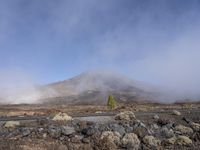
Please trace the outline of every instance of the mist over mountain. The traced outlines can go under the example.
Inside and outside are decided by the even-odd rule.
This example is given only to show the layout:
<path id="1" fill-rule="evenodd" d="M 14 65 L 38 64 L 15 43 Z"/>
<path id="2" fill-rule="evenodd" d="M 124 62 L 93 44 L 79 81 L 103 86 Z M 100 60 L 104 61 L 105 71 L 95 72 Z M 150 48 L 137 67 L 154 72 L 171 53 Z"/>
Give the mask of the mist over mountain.
<path id="1" fill-rule="evenodd" d="M 172 103 L 178 101 L 183 101 L 187 100 L 194 101 L 199 101 L 199 96 L 194 97 L 187 94 L 189 96 L 185 96 L 185 94 L 178 93 L 172 89 L 168 89 L 163 87 L 132 79 L 135 77 L 130 78 L 117 72 L 104 70 L 96 70 L 94 71 L 90 71 L 84 72 L 72 78 L 61 81 L 51 83 L 44 85 L 40 85 L 32 84 L 30 80 L 25 80 L 25 76 L 21 79 L 16 80 L 20 83 L 7 87 L 1 88 L 0 93 L 0 103 L 5 104 L 39 104 L 37 103 L 51 104 L 106 104 L 108 96 L 111 94 L 115 97 L 118 102 L 126 103 L 133 102 L 141 103 L 146 102 Z M 14 79 L 10 81 L 16 83 Z"/>
<path id="2" fill-rule="evenodd" d="M 154 101 L 158 99 L 159 93 L 157 88 L 149 84 L 134 80 L 132 80 L 127 77 L 122 75 L 115 72 L 103 71 L 88 71 L 90 72 L 85 72 L 77 76 L 70 79 L 54 83 L 41 87 L 42 94 L 41 101 L 45 103 L 68 103 L 91 104 L 105 104 L 107 100 L 108 95 L 110 94 L 114 95 L 118 102 L 133 102 Z"/>

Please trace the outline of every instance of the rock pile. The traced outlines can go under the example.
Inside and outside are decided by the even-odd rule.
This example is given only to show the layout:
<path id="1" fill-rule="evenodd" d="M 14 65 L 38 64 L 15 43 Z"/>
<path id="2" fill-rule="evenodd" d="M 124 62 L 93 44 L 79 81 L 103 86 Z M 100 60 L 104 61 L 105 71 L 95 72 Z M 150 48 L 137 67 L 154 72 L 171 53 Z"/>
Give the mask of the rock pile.
<path id="1" fill-rule="evenodd" d="M 103 124 L 92 122 L 76 120 L 66 114 L 62 113 L 56 114 L 54 118 L 46 124 L 28 127 L 29 126 L 24 126 L 19 122 L 7 122 L 1 125 L 0 136 L 6 140 L 10 138 L 18 137 L 33 139 L 31 138 L 50 139 L 55 139 L 68 147 L 68 149 L 76 150 L 77 149 L 84 149 L 91 150 L 96 149 L 100 150 L 106 149 L 104 150 L 127 149 L 131 150 L 148 149 L 172 149 L 177 146 L 183 149 L 187 147 L 200 140 L 200 126 L 198 123 L 190 122 L 186 125 L 174 123 L 172 120 L 167 120 L 166 118 L 158 117 L 154 117 L 154 124 L 149 124 L 136 119 L 135 114 L 129 111 L 130 112 L 122 112 L 118 114 L 114 117 L 115 121 Z M 64 120 L 70 121 L 62 123 L 59 122 Z M 12 128 L 11 130 L 8 128 Z"/>

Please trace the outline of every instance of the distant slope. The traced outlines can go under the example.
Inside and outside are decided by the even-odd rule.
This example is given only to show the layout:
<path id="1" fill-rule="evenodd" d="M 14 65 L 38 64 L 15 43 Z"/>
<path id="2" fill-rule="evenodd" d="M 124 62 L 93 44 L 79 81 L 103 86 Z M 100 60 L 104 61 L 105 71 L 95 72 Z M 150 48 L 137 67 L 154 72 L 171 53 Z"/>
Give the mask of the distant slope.
<path id="1" fill-rule="evenodd" d="M 84 104 L 105 104 L 109 94 L 113 94 L 117 100 L 121 102 L 138 101 L 151 101 L 156 99 L 159 94 L 154 91 L 156 91 L 155 87 L 149 85 L 145 83 L 133 80 L 130 79 L 122 75 L 117 74 L 117 73 L 101 71 L 86 72 L 68 80 L 63 81 L 50 84 L 43 87 L 41 89 L 43 96 L 41 100 L 44 103 L 61 103 Z"/>

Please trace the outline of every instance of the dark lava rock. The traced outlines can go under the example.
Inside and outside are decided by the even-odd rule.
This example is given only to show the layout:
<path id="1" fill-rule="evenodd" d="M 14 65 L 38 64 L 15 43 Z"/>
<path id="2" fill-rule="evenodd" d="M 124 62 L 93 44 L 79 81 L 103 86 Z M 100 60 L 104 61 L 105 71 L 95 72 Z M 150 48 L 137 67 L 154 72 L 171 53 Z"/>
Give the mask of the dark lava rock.
<path id="1" fill-rule="evenodd" d="M 8 131 L 10 132 L 8 134 L 7 137 L 13 137 L 21 134 L 19 129 L 15 130 Z"/>
<path id="2" fill-rule="evenodd" d="M 4 126 L 5 122 L 4 121 L 0 121 L 0 128 Z"/>
<path id="3" fill-rule="evenodd" d="M 61 133 L 65 135 L 69 135 L 75 133 L 75 131 L 74 127 L 64 126 L 62 126 L 61 129 Z"/>
<path id="4" fill-rule="evenodd" d="M 156 124 L 151 124 L 150 127 L 152 130 L 158 130 L 159 128 L 160 127 Z"/>
<path id="5" fill-rule="evenodd" d="M 43 133 L 45 131 L 44 128 L 39 128 L 37 129 L 38 133 Z"/>
<path id="6" fill-rule="evenodd" d="M 66 139 L 65 136 L 60 136 L 59 139 L 60 141 L 64 141 Z"/>
<path id="7" fill-rule="evenodd" d="M 49 122 L 46 118 L 45 120 L 43 119 L 38 119 L 37 121 L 38 125 L 44 126 L 45 125 L 49 123 Z"/>
<path id="8" fill-rule="evenodd" d="M 132 133 L 133 129 L 132 125 L 131 127 L 129 123 L 126 124 L 122 124 L 122 125 L 125 129 L 126 133 Z M 121 125 L 121 124 L 120 123 L 120 125 Z"/>
<path id="9" fill-rule="evenodd" d="M 142 128 L 146 128 L 146 125 L 144 123 L 140 122 L 136 123 L 133 127 L 134 129 L 137 128 L 141 127 Z"/>
<path id="10" fill-rule="evenodd" d="M 49 127 L 48 131 L 49 135 L 53 138 L 59 138 L 61 134 L 61 129 L 57 127 L 51 127 L 53 126 Z"/>
<path id="11" fill-rule="evenodd" d="M 199 142 L 200 140 L 200 132 L 195 132 L 192 136 L 191 138 L 196 142 Z"/>
<path id="12" fill-rule="evenodd" d="M 90 143 L 90 138 L 83 138 L 82 141 L 84 143 Z"/>
<path id="13" fill-rule="evenodd" d="M 101 124 L 101 126 L 100 124 L 98 128 L 99 132 L 108 131 L 111 129 L 107 126 L 109 125 L 104 124 Z"/>
<path id="14" fill-rule="evenodd" d="M 25 137 L 31 134 L 31 129 L 27 128 L 22 128 L 21 127 L 20 132 L 23 137 Z"/>
<path id="15" fill-rule="evenodd" d="M 188 122 L 188 124 L 192 122 L 191 120 L 185 117 L 183 117 L 182 120 L 184 120 L 187 124 Z"/>
<path id="16" fill-rule="evenodd" d="M 134 128 L 133 131 L 134 133 L 138 135 L 139 138 L 143 138 L 144 136 L 149 134 L 147 129 L 143 127 L 136 127 L 138 128 Z"/>
<path id="17" fill-rule="evenodd" d="M 162 126 L 165 125 L 172 123 L 173 122 L 169 119 L 165 118 L 159 118 L 157 122 L 158 124 Z"/>
<path id="18" fill-rule="evenodd" d="M 125 128 L 122 126 L 118 124 L 110 124 L 109 126 L 112 131 L 118 131 L 116 132 L 121 133 L 119 134 L 123 136 L 126 132 L 125 133 Z"/>
<path id="19" fill-rule="evenodd" d="M 80 132 L 84 129 L 88 128 L 89 126 L 93 126 L 94 124 L 94 123 L 86 121 L 80 121 L 80 123 L 79 121 L 75 127 L 75 130 L 79 132 Z"/>
<path id="20" fill-rule="evenodd" d="M 73 143 L 81 143 L 81 141 L 83 138 L 84 137 L 80 135 L 76 135 L 69 140 Z"/>
<path id="21" fill-rule="evenodd" d="M 153 117 L 153 119 L 158 120 L 159 118 L 158 114 L 155 114 Z"/>
<path id="22" fill-rule="evenodd" d="M 93 126 L 86 128 L 82 130 L 82 134 L 89 136 L 90 136 L 96 133 L 97 132 L 99 132 L 98 129 Z"/>
<path id="23" fill-rule="evenodd" d="M 0 130 L 0 137 L 5 137 L 9 135 L 9 131 L 4 129 L 5 130 Z"/>
<path id="24" fill-rule="evenodd" d="M 162 127 L 160 131 L 162 136 L 167 137 L 165 138 L 170 138 L 174 136 L 174 133 L 172 129 L 168 129 L 168 128 L 164 126 L 165 127 Z"/>
<path id="25" fill-rule="evenodd" d="M 171 123 L 166 124 L 165 127 L 169 128 L 167 129 L 173 128 L 177 125 L 175 124 L 171 122 Z"/>

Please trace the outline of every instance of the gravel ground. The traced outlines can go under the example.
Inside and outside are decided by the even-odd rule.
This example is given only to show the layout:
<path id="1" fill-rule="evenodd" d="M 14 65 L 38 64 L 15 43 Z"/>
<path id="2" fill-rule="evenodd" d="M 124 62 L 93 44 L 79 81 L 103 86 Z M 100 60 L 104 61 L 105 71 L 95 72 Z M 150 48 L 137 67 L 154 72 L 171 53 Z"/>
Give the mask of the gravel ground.
<path id="1" fill-rule="evenodd" d="M 154 105 L 147 104 L 143 105 L 132 105 L 119 107 L 114 111 L 109 111 L 103 106 L 95 108 L 95 106 L 84 106 L 74 107 L 74 109 L 81 108 L 77 113 L 72 107 L 67 111 L 68 106 L 64 106 L 56 107 L 56 111 L 49 111 L 49 107 L 42 106 L 43 108 L 35 106 L 33 107 L 29 106 L 0 106 L 1 117 L 0 118 L 0 149 L 13 150 L 77 150 L 81 149 L 86 150 L 112 150 L 119 149 L 123 150 L 128 149 L 154 149 L 158 150 L 171 149 L 188 149 L 192 150 L 194 149 L 198 150 L 200 147 L 200 108 L 198 104 L 164 105 Z M 72 120 L 53 120 L 53 117 L 59 112 L 63 112 L 63 116 L 68 114 L 72 116 Z M 26 113 L 24 116 L 22 112 L 35 112 L 28 115 Z M 6 114 L 12 113 L 10 112 L 14 112 L 12 117 Z M 1 120 L 2 117 L 5 120 Z"/>

